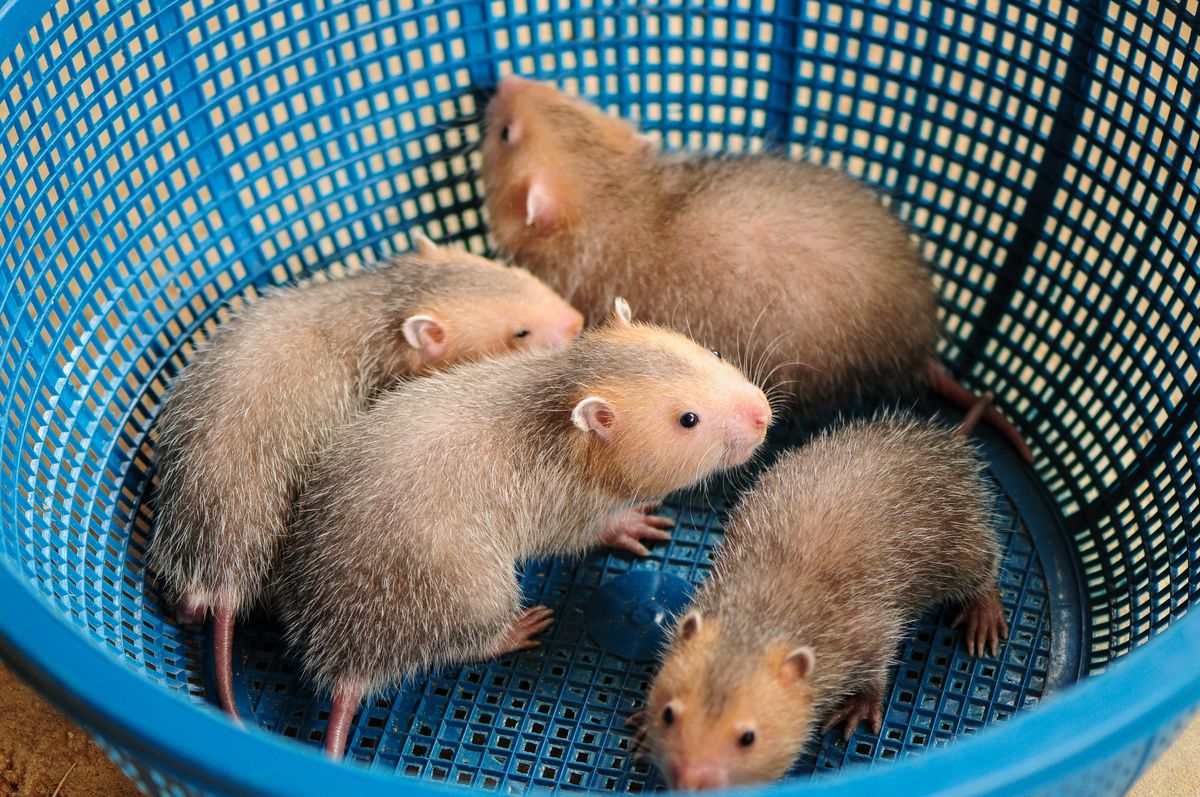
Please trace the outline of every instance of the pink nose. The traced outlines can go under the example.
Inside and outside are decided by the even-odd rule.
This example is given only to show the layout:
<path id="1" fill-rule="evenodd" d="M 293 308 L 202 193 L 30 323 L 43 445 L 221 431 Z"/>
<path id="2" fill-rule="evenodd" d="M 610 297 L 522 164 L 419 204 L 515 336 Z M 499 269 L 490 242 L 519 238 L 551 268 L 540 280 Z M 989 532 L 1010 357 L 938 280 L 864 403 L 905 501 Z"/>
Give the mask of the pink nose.
<path id="1" fill-rule="evenodd" d="M 721 788 L 728 785 L 727 775 L 718 765 L 708 762 L 682 762 L 670 766 L 669 777 L 673 788 L 682 791 L 697 791 Z"/>
<path id="2" fill-rule="evenodd" d="M 575 339 L 580 333 L 584 324 L 584 320 L 581 314 L 572 308 L 569 313 L 565 315 L 559 328 L 561 332 L 563 339 L 568 342 Z"/>
<path id="3" fill-rule="evenodd" d="M 764 397 L 744 405 L 740 409 L 740 415 L 748 425 L 759 431 L 764 431 L 769 425 L 772 419 L 771 409 Z"/>

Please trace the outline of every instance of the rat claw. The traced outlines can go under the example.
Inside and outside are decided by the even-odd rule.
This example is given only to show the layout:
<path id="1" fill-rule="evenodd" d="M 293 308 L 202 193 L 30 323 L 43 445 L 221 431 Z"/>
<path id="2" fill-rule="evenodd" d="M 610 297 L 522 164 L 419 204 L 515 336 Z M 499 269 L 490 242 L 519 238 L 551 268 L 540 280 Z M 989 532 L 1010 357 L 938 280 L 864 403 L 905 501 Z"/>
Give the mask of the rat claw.
<path id="1" fill-rule="evenodd" d="M 629 746 L 630 753 L 636 758 L 641 758 L 645 751 L 646 727 L 639 728 L 631 739 Z"/>
<path id="2" fill-rule="evenodd" d="M 849 698 L 843 705 L 833 712 L 822 726 L 823 734 L 843 723 L 844 727 L 842 737 L 844 742 L 848 742 L 861 722 L 867 719 L 874 734 L 878 735 L 882 728 L 882 699 L 877 690 L 871 687 L 857 693 Z"/>
<path id="3" fill-rule="evenodd" d="M 610 547 L 628 551 L 638 556 L 649 556 L 650 550 L 642 544 L 642 540 L 664 541 L 670 539 L 670 534 L 664 530 L 676 524 L 673 519 L 663 516 L 655 516 L 646 514 L 658 504 L 651 503 L 637 506 L 614 514 L 603 524 L 600 534 L 602 542 Z"/>
<path id="4" fill-rule="evenodd" d="M 968 654 L 972 656 L 988 654 L 997 658 L 1000 653 L 1000 641 L 1008 637 L 1008 627 L 1001 601 L 997 590 L 992 589 L 974 599 L 963 607 L 952 626 L 956 628 L 965 623 L 964 638 Z"/>
<path id="5" fill-rule="evenodd" d="M 525 610 L 515 618 L 506 633 L 497 644 L 492 654 L 488 658 L 496 658 L 509 654 L 539 647 L 542 643 L 532 638 L 547 629 L 553 622 L 551 610 L 544 606 L 536 606 Z"/>

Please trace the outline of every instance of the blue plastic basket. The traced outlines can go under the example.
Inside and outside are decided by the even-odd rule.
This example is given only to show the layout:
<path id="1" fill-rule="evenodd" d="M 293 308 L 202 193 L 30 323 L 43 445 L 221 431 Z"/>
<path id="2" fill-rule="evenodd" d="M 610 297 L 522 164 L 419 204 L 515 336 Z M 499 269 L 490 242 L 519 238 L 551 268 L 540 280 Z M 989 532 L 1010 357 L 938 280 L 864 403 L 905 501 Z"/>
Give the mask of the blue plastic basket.
<path id="1" fill-rule="evenodd" d="M 98 736 L 148 794 L 434 794 L 446 783 L 511 793 L 536 788 L 637 792 L 662 786 L 650 768 L 630 761 L 624 718 L 640 701 L 653 668 L 631 642 L 653 639 L 653 622 L 622 602 L 621 585 L 657 583 L 654 572 L 694 581 L 707 566 L 732 486 L 675 498 L 676 538 L 643 562 L 601 553 L 580 563 L 530 563 L 523 582 L 528 596 L 557 607 L 561 618 L 540 650 L 501 662 L 432 673 L 360 711 L 350 754 L 368 766 L 333 766 L 317 755 L 329 705 L 313 698 L 269 618 L 246 624 L 237 642 L 238 701 L 264 733 L 237 729 L 211 708 L 201 639 L 165 620 L 158 583 L 141 565 L 152 526 L 153 422 L 165 388 L 231 302 L 320 269 L 344 270 L 404 248 L 411 225 L 487 249 L 477 181 L 480 93 L 509 71 L 553 79 L 639 121 L 669 148 L 775 149 L 841 166 L 882 189 L 923 238 L 943 296 L 945 361 L 968 384 L 993 388 L 1039 454 L 1031 471 L 984 433 L 1006 552 L 1002 591 L 1014 632 L 1000 659 L 971 659 L 941 616 L 927 617 L 902 651 L 881 735 L 822 740 L 786 783 L 760 791 L 845 795 L 1119 795 L 1176 734 L 1200 696 L 1200 619 L 1180 620 L 1200 588 L 1200 486 L 1197 474 L 1200 403 L 1200 32 L 1194 4 L 943 0 L 607 3 L 579 12 L 563 2 L 358 3 L 146 0 L 57 3 L 10 0 L 0 5 L 0 552 L 0 654 Z M 631 609 L 624 626 L 596 622 L 616 607 Z M 797 442 L 807 430 L 780 428 L 775 444 Z"/>

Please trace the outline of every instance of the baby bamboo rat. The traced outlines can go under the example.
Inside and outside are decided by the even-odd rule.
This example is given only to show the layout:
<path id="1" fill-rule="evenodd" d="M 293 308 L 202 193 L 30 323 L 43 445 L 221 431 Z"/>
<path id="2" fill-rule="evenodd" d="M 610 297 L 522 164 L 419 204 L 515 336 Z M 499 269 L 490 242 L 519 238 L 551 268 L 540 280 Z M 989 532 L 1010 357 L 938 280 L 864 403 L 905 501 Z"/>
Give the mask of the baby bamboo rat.
<path id="1" fill-rule="evenodd" d="M 453 247 L 441 247 L 416 232 L 417 252 L 345 278 L 279 290 L 254 303 L 223 327 L 182 372 L 165 401 L 159 421 L 157 526 L 148 551 L 149 564 L 161 574 L 167 593 L 175 597 L 179 622 L 200 623 L 211 610 L 220 703 L 236 717 L 231 685 L 231 646 L 235 617 L 258 601 L 285 534 L 305 472 L 331 431 L 363 407 L 371 395 L 402 376 L 420 374 L 437 367 L 515 349 L 565 346 L 582 328 L 582 316 L 543 283 L 522 269 L 505 267 Z"/>
<path id="2" fill-rule="evenodd" d="M 549 85 L 512 76 L 502 80 L 487 109 L 482 168 L 487 208 L 497 244 L 557 289 L 593 323 L 609 308 L 616 289 L 632 300 L 646 320 L 695 333 L 724 351 L 771 394 L 785 395 L 801 411 L 821 411 L 860 397 L 891 397 L 925 383 L 965 411 L 977 398 L 943 371 L 934 354 L 940 331 L 931 274 L 905 226 L 866 186 L 833 169 L 776 157 L 663 156 L 630 124 Z M 1019 433 L 998 411 L 989 408 L 987 415 L 1029 462 L 1033 458 Z"/>
<path id="3" fill-rule="evenodd" d="M 883 693 L 895 652 L 920 614 L 940 601 L 962 605 L 956 624 L 965 623 L 968 652 L 997 651 L 1008 630 L 997 588 L 1000 549 L 992 528 L 992 495 L 981 474 L 983 466 L 966 437 L 984 407 L 981 401 L 957 432 L 900 412 L 829 431 L 802 448 L 785 454 L 741 500 L 709 577 L 677 627 L 661 670 L 651 688 L 645 708 L 632 721 L 642 727 L 634 741 L 651 755 L 674 788 L 694 791 L 783 777 L 821 721 L 826 729 L 845 722 L 845 739 L 864 718 L 880 733 Z"/>
<path id="4" fill-rule="evenodd" d="M 319 689 L 334 698 L 324 749 L 335 760 L 344 754 L 350 724 L 359 701 L 406 677 L 433 666 L 484 660 L 537 645 L 533 638 L 551 623 L 549 608 L 521 609 L 516 563 L 525 558 L 578 553 L 602 543 L 644 554 L 640 539 L 666 539 L 665 524 L 647 516 L 646 502 L 747 460 L 763 440 L 772 415 L 765 394 L 719 356 L 675 332 L 630 322 L 627 305 L 621 302 L 611 323 L 586 332 L 566 350 L 530 353 L 467 366 L 401 385 L 336 434 L 310 477 L 283 559 L 280 603 L 290 642 Z"/>

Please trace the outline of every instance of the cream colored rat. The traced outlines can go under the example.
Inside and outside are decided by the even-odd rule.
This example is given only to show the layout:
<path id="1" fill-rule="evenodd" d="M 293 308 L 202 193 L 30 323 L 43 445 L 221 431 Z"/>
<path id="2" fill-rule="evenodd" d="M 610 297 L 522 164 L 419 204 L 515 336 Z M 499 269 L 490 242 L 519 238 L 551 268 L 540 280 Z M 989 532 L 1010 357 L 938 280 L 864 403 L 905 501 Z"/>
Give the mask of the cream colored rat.
<path id="1" fill-rule="evenodd" d="M 397 388 L 336 434 L 310 478 L 283 560 L 280 605 L 290 641 L 319 690 L 334 697 L 325 750 L 334 759 L 343 756 L 350 723 L 359 702 L 405 677 L 433 666 L 487 659 L 535 645 L 533 637 L 551 622 L 546 607 L 521 608 L 516 566 L 523 558 L 576 554 L 602 543 L 644 554 L 640 540 L 666 537 L 645 507 L 667 493 L 747 461 L 763 440 L 772 415 L 765 395 L 736 368 L 685 337 L 661 328 L 631 323 L 622 304 L 611 323 L 588 331 L 566 350 L 530 353 L 462 367 Z"/>
<path id="2" fill-rule="evenodd" d="M 982 476 L 982 463 L 964 437 L 984 408 L 981 402 L 957 432 L 905 414 L 891 414 L 828 431 L 803 448 L 785 454 L 744 497 L 731 520 L 711 574 L 678 625 L 643 711 L 633 721 L 641 726 L 638 739 L 674 788 L 686 790 L 717 788 L 779 778 L 787 772 L 821 722 L 826 729 L 844 722 L 846 739 L 862 719 L 880 732 L 884 689 L 897 649 L 920 614 L 941 601 L 961 605 L 968 653 L 996 652 L 1008 629 L 997 589 L 1000 549 L 992 527 L 992 495 Z"/>
<path id="3" fill-rule="evenodd" d="M 594 323 L 607 311 L 615 291 L 628 297 L 646 320 L 693 333 L 718 347 L 772 394 L 778 391 L 804 412 L 828 409 L 860 397 L 894 397 L 924 382 L 965 410 L 977 400 L 941 368 L 934 351 L 940 333 L 931 274 L 904 226 L 864 185 L 833 169 L 772 156 L 722 157 L 660 154 L 632 125 L 554 87 L 513 76 L 503 79 L 487 109 L 482 174 L 486 187 L 486 205 L 497 244 L 558 290 Z M 1019 432 L 993 408 L 986 419 L 1002 431 L 1027 461 L 1033 459 Z"/>
<path id="4" fill-rule="evenodd" d="M 293 505 L 309 465 L 333 429 L 364 407 L 370 396 L 400 377 L 512 350 L 565 346 L 582 329 L 582 316 L 542 282 L 525 271 L 471 255 L 455 247 L 441 247 L 416 232 L 417 251 L 347 278 L 280 289 L 253 303 L 217 332 L 178 377 L 165 401 L 158 423 L 158 476 L 156 528 L 148 550 L 148 564 L 158 572 L 182 622 L 201 622 L 211 611 L 219 698 L 225 710 L 236 717 L 231 684 L 231 648 L 235 616 L 257 603 L 292 518 Z"/>

